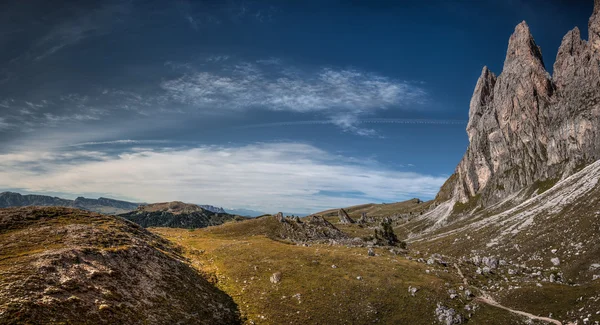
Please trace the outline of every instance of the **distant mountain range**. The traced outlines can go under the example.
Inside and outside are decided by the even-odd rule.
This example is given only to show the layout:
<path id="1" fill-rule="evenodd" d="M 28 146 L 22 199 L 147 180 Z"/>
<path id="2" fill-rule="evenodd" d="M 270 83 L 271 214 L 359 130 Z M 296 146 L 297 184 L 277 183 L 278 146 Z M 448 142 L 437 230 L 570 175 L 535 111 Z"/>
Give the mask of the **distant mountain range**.
<path id="1" fill-rule="evenodd" d="M 144 205 L 147 203 L 136 203 L 124 201 L 101 197 L 97 199 L 91 199 L 83 197 L 79 197 L 73 200 L 50 196 L 33 194 L 23 195 L 19 193 L 9 191 L 0 193 L 0 208 L 34 206 L 52 206 L 71 207 L 111 215 L 127 213 L 137 209 L 140 205 Z M 236 215 L 250 217 L 257 217 L 266 213 L 247 209 L 226 209 L 211 205 L 197 205 L 203 209 L 215 213 Z"/>
<path id="2" fill-rule="evenodd" d="M 83 197 L 79 197 L 74 200 L 60 198 L 42 195 L 22 195 L 18 193 L 10 192 L 2 192 L 0 195 L 0 208 L 34 206 L 51 206 L 70 207 L 106 214 L 116 214 L 125 213 L 136 209 L 142 203 L 135 203 L 105 198 L 91 199 Z"/>
<path id="3" fill-rule="evenodd" d="M 217 207 L 210 205 L 197 205 L 200 207 L 206 210 L 217 213 L 229 213 L 221 207 Z"/>
<path id="4" fill-rule="evenodd" d="M 253 217 L 257 217 L 266 214 L 263 212 L 254 210 L 246 209 L 238 209 L 229 208 L 225 209 L 225 212 L 232 214 L 243 216 Z"/>

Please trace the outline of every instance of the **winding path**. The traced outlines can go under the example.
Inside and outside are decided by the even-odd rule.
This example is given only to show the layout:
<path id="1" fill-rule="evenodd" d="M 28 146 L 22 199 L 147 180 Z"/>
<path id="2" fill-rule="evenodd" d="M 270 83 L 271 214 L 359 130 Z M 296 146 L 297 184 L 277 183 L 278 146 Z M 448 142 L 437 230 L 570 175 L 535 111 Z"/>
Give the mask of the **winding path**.
<path id="1" fill-rule="evenodd" d="M 547 317 L 543 317 L 534 315 L 533 314 L 509 308 L 500 304 L 492 297 L 483 290 L 479 288 L 475 287 L 477 289 L 483 294 L 475 299 L 475 300 L 489 305 L 495 307 L 500 308 L 519 315 L 527 317 L 533 320 L 539 320 L 558 325 L 562 325 L 562 322 L 558 321 L 558 320 Z M 457 264 L 454 264 L 455 268 L 462 279 L 465 285 L 469 285 L 468 281 L 460 269 Z"/>

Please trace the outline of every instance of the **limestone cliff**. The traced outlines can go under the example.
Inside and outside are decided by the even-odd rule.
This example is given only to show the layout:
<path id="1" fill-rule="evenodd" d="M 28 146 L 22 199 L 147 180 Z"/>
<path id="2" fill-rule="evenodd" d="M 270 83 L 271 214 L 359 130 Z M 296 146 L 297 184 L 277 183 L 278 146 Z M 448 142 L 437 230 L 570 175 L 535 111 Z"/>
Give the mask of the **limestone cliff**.
<path id="1" fill-rule="evenodd" d="M 446 193 L 451 186 L 450 195 L 444 195 L 444 199 L 452 199 L 463 204 L 469 202 L 469 207 L 487 206 L 500 201 L 521 190 L 530 189 L 529 194 L 535 194 L 542 184 L 549 186 L 586 165 L 600 158 L 600 0 L 595 0 L 594 12 L 589 22 L 590 41 L 583 41 L 577 28 L 567 33 L 562 42 L 555 61 L 553 77 L 546 70 L 540 48 L 536 44 L 527 24 L 523 22 L 518 25 L 510 38 L 502 73 L 498 77 L 485 66 L 477 82 L 471 102 L 467 129 L 469 145 L 452 178 L 445 187 Z"/>

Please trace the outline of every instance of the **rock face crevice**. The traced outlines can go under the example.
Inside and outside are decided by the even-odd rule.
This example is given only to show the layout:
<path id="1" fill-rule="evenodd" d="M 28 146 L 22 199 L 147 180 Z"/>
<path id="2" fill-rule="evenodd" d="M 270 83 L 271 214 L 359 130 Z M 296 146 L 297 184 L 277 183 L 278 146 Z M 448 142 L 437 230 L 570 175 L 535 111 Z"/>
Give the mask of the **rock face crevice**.
<path id="1" fill-rule="evenodd" d="M 523 22 L 517 25 L 510 38 L 502 72 L 498 77 L 485 66 L 482 71 L 471 99 L 467 129 L 469 145 L 452 178 L 444 188 L 452 194 L 443 196 L 464 204 L 476 198 L 478 206 L 489 206 L 521 190 L 545 181 L 560 179 L 572 174 L 582 167 L 600 158 L 600 0 L 595 0 L 594 12 L 589 22 L 590 41 L 583 41 L 578 27 L 569 31 L 563 39 L 554 64 L 554 75 L 550 76 L 545 67 L 541 49 L 536 43 L 527 24 Z"/>

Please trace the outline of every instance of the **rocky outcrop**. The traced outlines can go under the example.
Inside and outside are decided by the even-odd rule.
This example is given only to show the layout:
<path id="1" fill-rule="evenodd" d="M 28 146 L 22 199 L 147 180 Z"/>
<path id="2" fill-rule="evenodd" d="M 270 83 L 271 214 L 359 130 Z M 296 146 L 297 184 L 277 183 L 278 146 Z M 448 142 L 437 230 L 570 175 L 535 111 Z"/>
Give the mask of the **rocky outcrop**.
<path id="1" fill-rule="evenodd" d="M 345 210 L 343 209 L 339 209 L 338 212 L 338 217 L 340 221 L 340 223 L 345 224 L 351 224 L 356 222 L 351 218 L 349 216 Z"/>
<path id="2" fill-rule="evenodd" d="M 209 211 L 217 213 L 228 213 L 222 207 L 218 207 L 210 205 L 198 205 L 202 208 Z"/>
<path id="3" fill-rule="evenodd" d="M 341 242 L 352 241 L 349 237 L 321 216 L 310 216 L 303 220 L 301 220 L 297 217 L 284 217 L 281 219 L 275 215 L 275 219 L 280 222 L 280 227 L 278 235 L 279 238 L 289 240 L 296 243 L 317 242 Z"/>
<path id="4" fill-rule="evenodd" d="M 600 0 L 596 0 L 594 11 L 589 23 L 590 42 L 583 41 L 577 28 L 567 33 L 562 42 L 554 66 L 554 76 L 550 76 L 545 67 L 541 52 L 525 22 L 519 24 L 510 38 L 502 73 L 498 77 L 485 66 L 475 88 L 470 105 L 468 129 L 469 145 L 454 174 L 444 187 L 444 193 L 438 196 L 437 201 L 453 200 L 472 210 L 479 206 L 487 207 L 525 188 L 532 189 L 529 193 L 534 195 L 542 182 L 549 186 L 586 165 L 600 158 Z"/>

